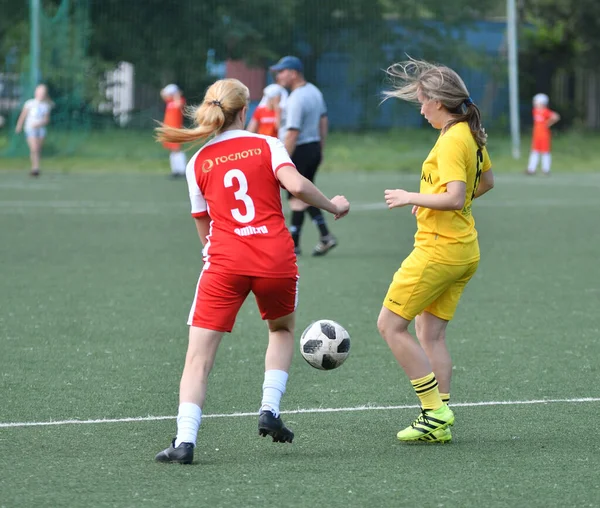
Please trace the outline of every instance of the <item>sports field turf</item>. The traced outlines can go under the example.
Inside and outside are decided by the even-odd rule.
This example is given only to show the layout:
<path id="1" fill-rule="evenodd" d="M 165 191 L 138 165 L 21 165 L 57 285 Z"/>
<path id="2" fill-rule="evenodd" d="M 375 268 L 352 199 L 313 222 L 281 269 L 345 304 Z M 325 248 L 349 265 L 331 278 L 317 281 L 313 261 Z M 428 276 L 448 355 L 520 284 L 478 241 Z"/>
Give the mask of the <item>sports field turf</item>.
<path id="1" fill-rule="evenodd" d="M 168 163 L 166 153 L 160 144 L 156 143 L 148 130 L 113 129 L 89 131 L 84 130 L 76 135 L 71 132 L 51 129 L 44 147 L 41 169 L 57 173 L 84 172 L 123 172 L 162 173 Z M 326 153 L 321 172 L 376 172 L 385 171 L 410 172 L 418 171 L 424 158 L 439 134 L 431 128 L 419 129 L 400 129 L 388 131 L 346 132 L 334 131 L 328 136 Z M 600 144 L 600 134 L 593 132 L 572 131 L 556 131 L 553 136 L 553 167 L 562 172 L 588 173 L 597 171 L 597 148 Z M 503 131 L 491 132 L 489 147 L 495 169 L 504 172 L 516 172 L 521 173 L 525 170 L 530 143 L 529 132 L 525 126 L 521 145 L 522 159 L 516 163 L 512 157 L 510 137 Z M 0 171 L 28 167 L 28 151 L 24 138 L 19 138 L 18 157 L 4 157 L 7 141 L 5 129 L 0 131 Z"/>
<path id="2" fill-rule="evenodd" d="M 354 206 L 349 217 L 332 225 L 341 245 L 325 258 L 301 257 L 299 330 L 316 318 L 332 318 L 345 325 L 352 337 L 351 356 L 340 369 L 328 372 L 314 370 L 297 354 L 283 403 L 284 419 L 297 435 L 292 445 L 275 444 L 258 437 L 256 428 L 266 334 L 252 299 L 243 307 L 233 333 L 225 338 L 212 374 L 194 466 L 156 464 L 152 457 L 174 437 L 178 385 L 186 344 L 186 320 L 201 262 L 199 244 L 189 212 L 184 181 L 169 182 L 163 175 L 48 173 L 34 182 L 23 173 L 0 171 L 0 507 L 145 507 L 186 506 L 235 507 L 258 506 L 307 507 L 576 507 L 600 506 L 600 443 L 597 422 L 600 405 L 600 281 L 599 174 L 555 174 L 551 178 L 498 175 L 496 189 L 473 206 L 483 255 L 479 271 L 468 287 L 448 334 L 455 365 L 452 401 L 456 415 L 452 445 L 404 445 L 394 435 L 417 415 L 415 394 L 376 330 L 376 318 L 391 276 L 411 247 L 415 224 L 408 208 L 389 212 L 382 207 L 383 189 L 401 186 L 416 190 L 419 175 L 336 173 L 320 175 L 320 184 L 327 193 L 344 192 Z M 307 253 L 316 241 L 316 231 L 308 223 L 302 244 Z"/>

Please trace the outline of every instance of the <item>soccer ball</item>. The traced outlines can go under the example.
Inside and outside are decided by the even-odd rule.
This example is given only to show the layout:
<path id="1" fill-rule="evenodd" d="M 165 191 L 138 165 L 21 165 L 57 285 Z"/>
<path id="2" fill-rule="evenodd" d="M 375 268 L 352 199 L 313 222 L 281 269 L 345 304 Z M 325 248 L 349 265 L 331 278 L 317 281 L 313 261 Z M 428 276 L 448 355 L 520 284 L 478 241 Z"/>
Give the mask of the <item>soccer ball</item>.
<path id="1" fill-rule="evenodd" d="M 302 334 L 300 341 L 300 350 L 303 357 L 311 366 L 321 370 L 330 370 L 339 367 L 348 358 L 350 347 L 350 337 L 347 331 L 337 322 L 325 319 L 316 321 L 309 325 Z"/>

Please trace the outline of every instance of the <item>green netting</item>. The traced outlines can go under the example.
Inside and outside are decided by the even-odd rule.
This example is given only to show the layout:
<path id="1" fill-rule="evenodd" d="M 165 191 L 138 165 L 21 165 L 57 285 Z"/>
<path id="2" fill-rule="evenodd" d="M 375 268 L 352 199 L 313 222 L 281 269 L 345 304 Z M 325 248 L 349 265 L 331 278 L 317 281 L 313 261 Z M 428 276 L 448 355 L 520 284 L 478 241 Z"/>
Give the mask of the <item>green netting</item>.
<path id="1" fill-rule="evenodd" d="M 219 77 L 240 77 L 251 89 L 252 107 L 258 102 L 263 87 L 272 79 L 267 68 L 283 55 L 295 54 L 305 63 L 306 77 L 320 87 L 327 100 L 331 129 L 366 130 L 423 126 L 417 109 L 392 100 L 381 106 L 381 91 L 385 86 L 383 68 L 410 55 L 440 61 L 456 67 L 467 82 L 475 101 L 481 106 L 485 118 L 500 126 L 506 119 L 508 99 L 505 59 L 505 22 L 485 19 L 497 3 L 493 0 L 457 0 L 465 9 L 433 0 L 103 0 L 0 0 L 0 30 L 5 30 L 0 41 L 0 66 L 4 61 L 4 80 L 13 79 L 12 93 L 0 92 L 0 114 L 8 119 L 0 133 L 0 155 L 26 155 L 24 136 L 13 134 L 16 118 L 24 101 L 31 97 L 37 80 L 30 61 L 31 27 L 31 6 L 39 2 L 40 48 L 39 79 L 48 84 L 54 106 L 43 156 L 70 155 L 113 157 L 117 148 L 96 144 L 97 138 L 116 139 L 123 130 L 131 131 L 130 139 L 143 135 L 151 139 L 151 128 L 162 118 L 164 109 L 158 91 L 169 82 L 178 83 L 190 104 L 199 102 L 207 85 Z M 90 140 L 90 136 L 102 130 L 102 135 Z M 89 152 L 97 145 L 96 153 Z"/>
<path id="2" fill-rule="evenodd" d="M 89 0 L 63 0 L 59 3 L 41 2 L 38 14 L 40 47 L 39 68 L 32 64 L 30 54 L 20 52 L 23 56 L 17 69 L 19 76 L 19 86 L 18 107 L 11 111 L 9 125 L 14 125 L 24 101 L 33 96 L 33 90 L 38 82 L 47 83 L 53 104 L 51 123 L 52 135 L 47 142 L 46 153 L 51 154 L 57 152 L 69 154 L 75 152 L 90 131 L 90 94 L 86 93 L 89 63 L 87 53 L 90 33 L 89 20 Z M 7 133 L 7 144 L 4 155 L 22 155 L 28 153 L 23 135 L 15 134 L 11 128 Z M 31 32 L 28 24 L 29 37 L 31 45 Z"/>

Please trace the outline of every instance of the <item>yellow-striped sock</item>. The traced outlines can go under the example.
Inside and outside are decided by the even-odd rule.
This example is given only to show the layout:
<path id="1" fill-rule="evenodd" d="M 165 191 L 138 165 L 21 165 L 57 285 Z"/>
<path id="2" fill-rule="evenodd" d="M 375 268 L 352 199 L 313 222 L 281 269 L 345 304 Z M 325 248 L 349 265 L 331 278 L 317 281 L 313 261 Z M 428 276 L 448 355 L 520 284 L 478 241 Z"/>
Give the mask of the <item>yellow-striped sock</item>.
<path id="1" fill-rule="evenodd" d="M 426 376 L 418 379 L 411 380 L 414 389 L 421 402 L 422 408 L 426 410 L 436 410 L 442 407 L 443 403 L 440 397 L 437 381 L 433 372 Z"/>
<path id="2" fill-rule="evenodd" d="M 450 400 L 450 394 L 448 393 L 441 393 L 440 391 L 440 395 L 441 399 L 444 404 L 448 404 Z"/>

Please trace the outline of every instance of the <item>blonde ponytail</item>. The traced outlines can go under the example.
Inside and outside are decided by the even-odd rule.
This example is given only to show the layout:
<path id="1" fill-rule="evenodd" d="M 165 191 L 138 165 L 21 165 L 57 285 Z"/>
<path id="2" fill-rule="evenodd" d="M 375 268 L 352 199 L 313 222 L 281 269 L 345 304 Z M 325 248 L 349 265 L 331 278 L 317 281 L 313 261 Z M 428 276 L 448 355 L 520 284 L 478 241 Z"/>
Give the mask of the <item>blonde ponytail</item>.
<path id="1" fill-rule="evenodd" d="M 247 106 L 249 99 L 249 89 L 237 79 L 225 79 L 217 81 L 208 88 L 203 101 L 201 105 L 186 109 L 186 116 L 194 120 L 194 127 L 188 129 L 171 127 L 161 123 L 155 130 L 156 134 L 155 139 L 159 142 L 183 143 L 201 141 L 214 135 L 218 134 L 232 125 L 240 111 Z"/>

